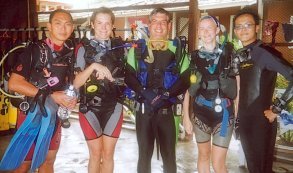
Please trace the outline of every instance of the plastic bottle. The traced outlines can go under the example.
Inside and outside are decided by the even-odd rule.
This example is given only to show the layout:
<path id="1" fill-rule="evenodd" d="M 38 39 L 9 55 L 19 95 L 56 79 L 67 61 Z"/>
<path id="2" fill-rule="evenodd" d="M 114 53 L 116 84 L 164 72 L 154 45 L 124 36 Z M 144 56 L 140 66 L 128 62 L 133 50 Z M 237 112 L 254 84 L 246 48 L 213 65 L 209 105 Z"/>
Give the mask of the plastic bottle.
<path id="1" fill-rule="evenodd" d="M 64 107 L 59 106 L 57 113 L 58 116 L 61 121 L 61 124 L 63 128 L 69 128 L 70 126 L 69 117 L 71 113 L 71 110 L 68 109 Z M 72 97 L 76 97 L 76 92 L 74 90 L 74 86 L 72 85 L 71 84 L 67 90 L 65 90 L 66 95 Z"/>

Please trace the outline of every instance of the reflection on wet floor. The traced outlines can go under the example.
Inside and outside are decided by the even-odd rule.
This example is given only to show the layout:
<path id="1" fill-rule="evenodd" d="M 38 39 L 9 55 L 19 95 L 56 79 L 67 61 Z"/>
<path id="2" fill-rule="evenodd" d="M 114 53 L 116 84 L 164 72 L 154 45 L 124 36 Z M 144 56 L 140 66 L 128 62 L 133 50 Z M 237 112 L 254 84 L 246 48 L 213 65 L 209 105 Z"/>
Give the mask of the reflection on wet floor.
<path id="1" fill-rule="evenodd" d="M 55 164 L 55 173 L 87 173 L 88 155 L 88 151 L 86 143 L 79 124 L 77 120 L 71 119 L 72 126 L 68 129 L 62 129 L 62 140 Z M 125 129 L 125 127 L 122 131 L 116 147 L 115 158 L 115 166 L 114 173 L 136 173 L 136 168 L 138 153 L 135 131 L 130 129 Z M 177 161 L 178 173 L 196 173 L 197 171 L 196 165 L 197 159 L 197 148 L 196 144 L 194 140 L 179 140 L 177 147 Z M 239 141 L 232 139 L 229 149 L 227 159 L 227 166 L 229 173 L 247 173 L 248 171 L 244 168 L 239 166 Z M 152 159 L 152 173 L 163 173 L 162 164 L 162 160 L 157 160 L 156 153 L 156 148 Z M 0 136 L 0 158 L 1 158 L 10 140 L 11 136 Z"/>

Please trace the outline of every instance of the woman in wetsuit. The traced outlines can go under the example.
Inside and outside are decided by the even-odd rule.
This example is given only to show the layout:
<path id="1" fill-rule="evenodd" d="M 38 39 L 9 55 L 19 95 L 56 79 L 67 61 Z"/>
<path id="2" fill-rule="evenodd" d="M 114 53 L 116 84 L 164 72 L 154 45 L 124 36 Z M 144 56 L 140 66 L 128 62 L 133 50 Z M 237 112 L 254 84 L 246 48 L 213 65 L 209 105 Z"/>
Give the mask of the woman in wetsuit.
<path id="1" fill-rule="evenodd" d="M 183 106 L 183 121 L 184 127 L 187 133 L 191 135 L 194 130 L 196 138 L 199 154 L 197 163 L 199 172 L 210 172 L 210 159 L 212 159 L 212 164 L 214 171 L 223 173 L 227 172 L 225 164 L 226 156 L 233 129 L 234 116 L 233 113 L 233 100 L 236 96 L 236 79 L 230 76 L 229 68 L 229 64 L 233 47 L 231 44 L 224 43 L 221 45 L 217 43 L 216 38 L 220 31 L 220 25 L 217 19 L 212 16 L 206 16 L 201 18 L 198 31 L 199 37 L 203 43 L 201 49 L 191 52 L 191 67 L 195 71 L 191 74 L 196 75 L 191 78 L 191 86 L 185 95 Z M 194 99 L 193 108 L 194 115 L 189 116 L 189 105 L 190 99 Z M 234 92 L 229 93 L 226 87 L 234 85 Z M 197 75 L 197 80 L 196 82 L 192 80 Z"/>
<path id="2" fill-rule="evenodd" d="M 77 88 L 81 87 L 80 95 L 79 121 L 87 142 L 90 156 L 88 168 L 89 173 L 104 172 L 113 172 L 114 166 L 114 162 L 113 157 L 116 144 L 121 131 L 122 123 L 122 105 L 118 102 L 119 92 L 117 86 L 112 82 L 117 75 L 124 75 L 121 70 L 123 65 L 122 61 L 124 54 L 124 49 L 117 48 L 117 40 L 110 38 L 112 31 L 115 18 L 111 10 L 102 6 L 92 14 L 91 20 L 91 25 L 94 34 L 94 38 L 90 40 L 84 40 L 82 46 L 78 48 L 77 57 L 77 64 L 76 66 L 82 70 L 76 77 L 74 83 Z"/>

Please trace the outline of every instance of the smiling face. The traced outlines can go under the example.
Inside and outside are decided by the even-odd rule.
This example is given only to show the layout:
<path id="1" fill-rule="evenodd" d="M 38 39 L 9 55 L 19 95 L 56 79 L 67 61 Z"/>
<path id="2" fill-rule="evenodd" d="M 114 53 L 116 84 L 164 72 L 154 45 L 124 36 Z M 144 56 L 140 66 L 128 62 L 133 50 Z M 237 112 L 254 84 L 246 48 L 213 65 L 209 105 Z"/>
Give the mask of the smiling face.
<path id="1" fill-rule="evenodd" d="M 113 27 L 112 20 L 110 15 L 105 13 L 97 13 L 96 17 L 95 15 L 95 19 L 92 23 L 91 21 L 91 25 L 94 31 L 94 35 L 96 39 L 101 40 L 109 40 L 112 32 Z"/>
<path id="2" fill-rule="evenodd" d="M 216 37 L 220 31 L 215 22 L 212 18 L 208 18 L 200 21 L 198 31 L 199 37 L 203 42 L 204 45 L 213 44 L 217 43 L 216 42 Z"/>
<path id="3" fill-rule="evenodd" d="M 171 28 L 171 23 L 167 15 L 162 13 L 157 13 L 151 16 L 149 25 L 150 37 L 151 40 L 167 40 L 168 38 L 169 32 Z"/>
<path id="4" fill-rule="evenodd" d="M 71 16 L 69 16 L 69 14 L 61 12 L 58 12 L 54 14 L 50 23 L 47 23 L 47 27 L 49 31 L 50 38 L 53 43 L 57 45 L 61 45 L 69 38 L 73 31 L 73 24 Z"/>
<path id="5" fill-rule="evenodd" d="M 246 46 L 254 42 L 257 38 L 257 33 L 259 30 L 259 25 L 256 25 L 253 16 L 249 14 L 244 14 L 239 16 L 238 16 L 235 21 L 235 23 L 234 32 L 237 37 L 242 43 L 245 47 Z"/>

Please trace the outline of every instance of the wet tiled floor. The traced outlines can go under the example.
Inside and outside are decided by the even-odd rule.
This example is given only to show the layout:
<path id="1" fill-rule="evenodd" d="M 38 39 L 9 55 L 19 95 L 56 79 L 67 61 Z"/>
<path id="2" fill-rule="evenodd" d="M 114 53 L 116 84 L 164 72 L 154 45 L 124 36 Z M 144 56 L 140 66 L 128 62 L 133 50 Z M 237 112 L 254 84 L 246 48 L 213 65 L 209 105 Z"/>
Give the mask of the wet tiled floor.
<path id="1" fill-rule="evenodd" d="M 86 143 L 78 123 L 74 122 L 73 121 L 71 129 L 63 129 L 62 141 L 55 165 L 56 173 L 86 173 L 87 171 L 88 153 Z M 123 128 L 119 139 L 116 147 L 115 158 L 115 166 L 114 173 L 136 173 L 137 158 L 138 154 L 136 136 L 134 130 L 128 129 Z M 193 173 L 197 172 L 196 166 L 197 156 L 197 147 L 195 141 L 191 140 L 192 141 L 179 141 L 177 148 L 177 159 L 178 173 Z M 247 172 L 244 168 L 239 168 L 238 157 L 238 141 L 233 140 L 231 144 L 230 149 L 228 154 L 227 165 L 230 173 L 245 173 Z M 157 161 L 156 152 L 155 148 L 154 153 L 152 160 L 152 173 L 162 173 L 162 163 L 161 159 Z"/>
<path id="2" fill-rule="evenodd" d="M 68 129 L 62 129 L 62 140 L 55 164 L 55 173 L 87 173 L 88 152 L 86 143 L 78 122 L 77 120 L 71 120 L 72 126 Z M 136 171 L 137 158 L 138 154 L 135 130 L 123 128 L 119 139 L 116 147 L 115 158 L 115 166 L 114 173 L 135 173 Z M 197 171 L 196 165 L 197 157 L 197 148 L 196 144 L 194 140 L 179 140 L 177 147 L 177 161 L 178 173 L 196 173 Z M 228 153 L 227 164 L 228 169 L 230 173 L 247 173 L 248 171 L 244 168 L 239 166 L 239 141 L 232 139 Z M 162 161 L 156 159 L 156 148 L 152 159 L 152 173 L 162 173 Z M 9 136 L 0 137 L 1 146 L 0 149 L 0 157 L 2 156 L 9 141 L 11 137 Z"/>

